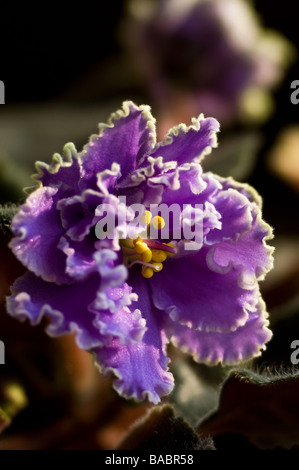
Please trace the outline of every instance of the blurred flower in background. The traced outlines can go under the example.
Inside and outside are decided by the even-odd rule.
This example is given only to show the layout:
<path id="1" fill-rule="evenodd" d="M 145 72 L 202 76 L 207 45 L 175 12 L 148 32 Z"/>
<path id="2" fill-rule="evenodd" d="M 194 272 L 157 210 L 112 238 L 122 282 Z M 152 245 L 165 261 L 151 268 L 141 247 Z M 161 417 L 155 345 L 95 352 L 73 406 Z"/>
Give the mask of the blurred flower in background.
<path id="1" fill-rule="evenodd" d="M 294 54 L 293 46 L 279 33 L 263 28 L 260 20 L 250 2 L 241 0 L 159 0 L 155 1 L 143 0 L 130 0 L 128 4 L 129 14 L 123 29 L 123 39 L 127 44 L 137 71 L 142 77 L 155 103 L 165 117 L 176 122 L 183 121 L 200 112 L 220 120 L 222 126 L 237 120 L 248 122 L 261 122 L 270 116 L 274 106 L 271 96 L 271 91 L 281 80 Z M 170 122 L 165 127 L 174 124 Z"/>
<path id="2" fill-rule="evenodd" d="M 267 160 L 267 164 L 270 170 L 276 175 L 297 191 L 299 191 L 299 123 L 285 127 L 278 135 L 274 145 L 269 152 Z"/>

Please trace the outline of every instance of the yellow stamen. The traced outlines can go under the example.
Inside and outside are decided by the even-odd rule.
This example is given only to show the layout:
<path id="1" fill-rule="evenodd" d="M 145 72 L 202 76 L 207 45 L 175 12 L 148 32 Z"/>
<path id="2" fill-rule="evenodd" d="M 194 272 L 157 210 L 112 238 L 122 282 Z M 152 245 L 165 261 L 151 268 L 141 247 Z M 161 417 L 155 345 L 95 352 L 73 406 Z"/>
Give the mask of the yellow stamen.
<path id="1" fill-rule="evenodd" d="M 140 256 L 141 260 L 146 263 L 150 262 L 152 259 L 152 250 L 148 249 L 147 250 L 143 252 Z"/>
<path id="2" fill-rule="evenodd" d="M 141 222 L 147 224 L 145 225 L 149 225 L 151 222 L 152 217 L 152 213 L 150 211 L 146 210 L 141 217 Z"/>
<path id="3" fill-rule="evenodd" d="M 165 227 L 165 221 L 162 217 L 158 216 L 154 216 L 152 220 L 152 224 L 155 229 L 159 229 L 159 230 Z"/>
<path id="4" fill-rule="evenodd" d="M 167 252 L 166 251 L 163 253 L 166 253 L 166 256 L 169 257 L 173 256 L 175 253 Z M 174 248 L 174 245 L 170 242 L 168 243 L 167 243 L 164 245 L 171 246 L 169 247 Z"/>
<path id="5" fill-rule="evenodd" d="M 152 268 L 143 266 L 142 269 L 142 275 L 143 277 L 148 279 L 152 277 L 154 273 L 154 270 Z"/>
<path id="6" fill-rule="evenodd" d="M 161 271 L 163 268 L 163 264 L 161 263 L 152 263 L 153 269 L 157 272 Z"/>
<path id="7" fill-rule="evenodd" d="M 167 259 L 167 255 L 165 251 L 153 249 L 152 252 L 152 261 L 162 263 Z"/>
<path id="8" fill-rule="evenodd" d="M 134 245 L 136 253 L 141 254 L 148 250 L 148 247 L 146 243 L 144 242 L 139 238 L 135 243 L 134 241 Z"/>
<path id="9" fill-rule="evenodd" d="M 134 249 L 134 247 L 133 240 L 130 238 L 126 238 L 128 239 L 122 239 L 120 240 L 120 244 L 123 248 L 127 248 Z"/>

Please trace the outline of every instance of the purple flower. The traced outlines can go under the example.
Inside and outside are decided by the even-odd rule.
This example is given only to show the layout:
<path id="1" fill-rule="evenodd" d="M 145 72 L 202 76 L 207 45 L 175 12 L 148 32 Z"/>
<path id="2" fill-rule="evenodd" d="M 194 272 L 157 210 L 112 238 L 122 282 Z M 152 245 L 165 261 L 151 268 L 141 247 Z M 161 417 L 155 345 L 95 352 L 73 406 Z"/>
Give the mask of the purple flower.
<path id="1" fill-rule="evenodd" d="M 38 186 L 27 198 L 12 222 L 13 237 L 10 246 L 16 256 L 29 270 L 15 282 L 7 302 L 9 314 L 21 320 L 28 319 L 35 326 L 45 314 L 51 319 L 46 332 L 54 337 L 75 331 L 78 346 L 91 352 L 104 374 L 112 372 L 116 377 L 114 386 L 121 395 L 138 400 L 148 399 L 156 403 L 173 389 L 173 378 L 168 368 L 167 345 L 170 341 L 202 362 L 232 364 L 257 356 L 271 337 L 264 303 L 261 297 L 258 283 L 272 267 L 272 248 L 265 243 L 272 235 L 271 228 L 261 219 L 261 199 L 251 187 L 210 173 L 203 173 L 200 162 L 216 145 L 216 133 L 220 126 L 214 118 L 193 118 L 190 128 L 182 124 L 170 130 L 164 142 L 156 144 L 155 121 L 148 106 L 137 106 L 131 102 L 124 102 L 122 109 L 111 115 L 108 124 L 99 125 L 99 134 L 92 137 L 78 156 L 72 143 L 64 146 L 64 157 L 55 154 L 51 164 L 37 163 L 38 174 L 34 178 Z M 168 223 L 168 238 L 161 236 L 166 220 L 154 210 L 163 206 L 181 209 L 177 225 Z M 146 208 L 138 223 L 134 223 L 133 203 Z M 193 239 L 183 235 L 196 227 L 201 228 L 199 237 Z M 155 239 L 148 235 L 153 226 L 158 234 Z M 116 225 L 109 228 L 109 214 Z"/>
<path id="2" fill-rule="evenodd" d="M 269 91 L 279 83 L 292 58 L 293 48 L 285 38 L 277 32 L 265 29 L 255 11 L 247 0 L 158 0 L 152 3 L 145 0 L 130 0 L 130 14 L 125 25 L 124 39 L 128 45 L 136 66 L 136 71 L 143 76 L 154 99 L 166 109 L 180 101 L 180 108 L 188 106 L 187 113 L 191 109 L 197 114 L 199 109 L 203 113 L 213 115 L 224 124 L 237 118 L 263 119 L 268 116 L 272 103 Z"/>

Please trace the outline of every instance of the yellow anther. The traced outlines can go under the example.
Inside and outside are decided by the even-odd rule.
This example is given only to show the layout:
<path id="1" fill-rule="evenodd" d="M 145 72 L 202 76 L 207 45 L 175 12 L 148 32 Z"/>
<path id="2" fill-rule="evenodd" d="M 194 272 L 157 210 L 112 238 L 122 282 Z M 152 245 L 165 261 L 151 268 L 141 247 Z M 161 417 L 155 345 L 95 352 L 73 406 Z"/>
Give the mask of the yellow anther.
<path id="1" fill-rule="evenodd" d="M 152 259 L 152 250 L 148 249 L 147 250 L 143 252 L 140 256 L 142 261 L 146 263 L 150 262 Z"/>
<path id="2" fill-rule="evenodd" d="M 162 263 L 167 259 L 167 255 L 165 251 L 153 249 L 152 252 L 152 261 Z"/>
<path id="3" fill-rule="evenodd" d="M 152 268 L 143 266 L 142 271 L 142 275 L 143 277 L 148 279 L 152 277 L 154 273 L 154 270 Z"/>
<path id="4" fill-rule="evenodd" d="M 135 249 L 136 253 L 141 254 L 148 250 L 148 248 L 147 244 L 140 239 L 137 239 L 137 240 L 134 244 Z"/>
<path id="5" fill-rule="evenodd" d="M 152 220 L 152 224 L 155 229 L 159 229 L 159 230 L 164 228 L 165 226 L 165 221 L 162 217 L 158 216 L 154 216 Z"/>
<path id="6" fill-rule="evenodd" d="M 161 263 L 152 263 L 153 268 L 156 272 L 160 272 L 163 268 L 163 264 Z"/>
<path id="7" fill-rule="evenodd" d="M 127 248 L 134 249 L 134 247 L 133 240 L 130 238 L 126 238 L 128 239 L 120 239 L 120 244 L 123 248 Z"/>
<path id="8" fill-rule="evenodd" d="M 168 258 L 169 257 L 170 257 L 174 255 L 175 253 L 168 252 L 168 251 L 166 252 L 165 250 L 165 252 Z M 174 248 L 174 246 L 171 242 L 169 243 L 164 244 L 168 246 L 170 246 L 168 247 Z"/>
<path id="9" fill-rule="evenodd" d="M 147 224 L 145 225 L 149 225 L 151 222 L 152 217 L 152 213 L 150 211 L 146 210 L 142 215 L 140 220 L 142 221 L 140 222 Z"/>

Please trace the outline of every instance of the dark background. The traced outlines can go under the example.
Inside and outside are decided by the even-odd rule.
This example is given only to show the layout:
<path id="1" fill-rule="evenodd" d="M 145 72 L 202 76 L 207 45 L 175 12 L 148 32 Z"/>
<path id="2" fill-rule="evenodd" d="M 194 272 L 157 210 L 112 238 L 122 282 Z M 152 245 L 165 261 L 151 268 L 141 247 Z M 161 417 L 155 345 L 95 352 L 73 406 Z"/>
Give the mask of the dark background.
<path id="1" fill-rule="evenodd" d="M 126 65 L 122 62 L 118 70 L 110 66 L 121 55 L 122 49 L 118 33 L 120 24 L 125 12 L 125 5 L 123 1 L 98 2 L 98 6 L 86 7 L 81 2 L 65 8 L 47 5 L 37 7 L 27 6 L 17 6 L 13 3 L 6 4 L 3 12 L 0 31 L 1 59 L 0 79 L 5 83 L 6 105 L 55 102 L 79 105 L 101 103 L 111 99 L 121 102 L 125 99 L 135 99 L 134 92 L 125 82 L 123 87 L 114 88 L 107 70 L 126 75 Z M 294 209 L 298 203 L 297 193 L 281 181 L 268 173 L 264 166 L 264 157 L 275 140 L 277 134 L 285 125 L 298 121 L 299 106 L 293 105 L 290 100 L 291 91 L 290 86 L 292 81 L 299 78 L 299 58 L 294 62 L 274 96 L 276 103 L 276 111 L 273 117 L 262 126 L 264 145 L 260 152 L 257 166 L 250 180 L 262 194 L 265 202 L 264 210 L 266 219 L 282 232 L 297 233 L 299 229 L 299 218 L 294 216 Z M 254 4 L 261 16 L 265 27 L 276 29 L 294 44 L 295 48 L 299 51 L 298 16 L 299 6 L 295 0 L 285 0 L 281 2 L 274 2 L 267 0 L 256 0 Z"/>

